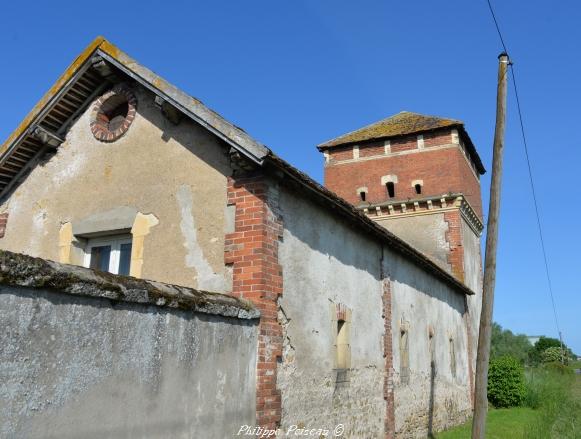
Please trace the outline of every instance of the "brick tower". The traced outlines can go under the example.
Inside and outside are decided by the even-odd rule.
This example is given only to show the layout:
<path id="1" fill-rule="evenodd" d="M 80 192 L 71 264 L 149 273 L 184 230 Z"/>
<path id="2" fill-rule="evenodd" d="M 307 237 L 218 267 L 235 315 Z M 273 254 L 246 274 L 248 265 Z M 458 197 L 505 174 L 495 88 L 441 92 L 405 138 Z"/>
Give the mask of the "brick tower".
<path id="1" fill-rule="evenodd" d="M 393 116 L 321 144 L 317 147 L 325 156 L 325 186 L 353 204 L 372 219 L 425 253 L 476 292 L 481 291 L 481 261 L 480 238 L 482 227 L 482 204 L 479 178 L 485 171 L 477 152 L 461 121 L 406 112 L 402 112 Z"/>

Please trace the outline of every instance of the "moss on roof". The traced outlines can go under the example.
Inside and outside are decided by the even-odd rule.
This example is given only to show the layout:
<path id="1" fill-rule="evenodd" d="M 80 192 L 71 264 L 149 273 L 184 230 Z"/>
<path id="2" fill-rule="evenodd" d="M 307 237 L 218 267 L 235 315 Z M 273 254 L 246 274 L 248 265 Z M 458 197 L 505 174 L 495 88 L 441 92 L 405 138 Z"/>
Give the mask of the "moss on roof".
<path id="1" fill-rule="evenodd" d="M 459 120 L 419 114 L 417 113 L 402 111 L 402 112 L 369 125 L 325 142 L 318 145 L 317 148 L 321 151 L 343 145 L 351 144 L 368 141 L 402 136 L 417 133 L 427 132 L 447 127 L 457 127 L 460 134 L 465 141 L 469 153 L 472 157 L 479 173 L 483 175 L 486 171 L 478 154 L 469 136 L 464 127 L 464 123 Z"/>
<path id="2" fill-rule="evenodd" d="M 400 136 L 415 133 L 429 131 L 441 128 L 463 125 L 462 121 L 451 119 L 425 115 L 403 111 L 395 115 L 384 119 L 362 128 L 343 135 L 318 145 L 319 149 L 325 149 L 336 146 L 345 144 L 377 139 Z"/>

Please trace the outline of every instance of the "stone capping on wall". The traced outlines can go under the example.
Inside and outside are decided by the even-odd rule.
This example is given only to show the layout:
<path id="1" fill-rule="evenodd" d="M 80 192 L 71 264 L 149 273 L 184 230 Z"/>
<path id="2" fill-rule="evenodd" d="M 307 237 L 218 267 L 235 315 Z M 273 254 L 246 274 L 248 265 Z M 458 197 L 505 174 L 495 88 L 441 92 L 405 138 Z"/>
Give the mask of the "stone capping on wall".
<path id="1" fill-rule="evenodd" d="M 470 204 L 462 194 L 444 194 L 440 196 L 435 196 L 378 203 L 361 203 L 356 207 L 371 219 L 387 219 L 391 217 L 396 217 L 416 215 L 432 213 L 436 211 L 440 212 L 453 209 L 459 209 L 463 217 L 477 236 L 480 236 L 484 227 L 482 222 Z"/>
<path id="2" fill-rule="evenodd" d="M 68 265 L 3 250 L 0 250 L 0 293 L 3 286 L 22 287 L 55 290 L 69 295 L 101 298 L 116 301 L 158 306 L 243 319 L 256 319 L 260 317 L 260 312 L 249 301 L 227 295 L 197 290 L 189 288 L 101 272 L 78 266 Z"/>

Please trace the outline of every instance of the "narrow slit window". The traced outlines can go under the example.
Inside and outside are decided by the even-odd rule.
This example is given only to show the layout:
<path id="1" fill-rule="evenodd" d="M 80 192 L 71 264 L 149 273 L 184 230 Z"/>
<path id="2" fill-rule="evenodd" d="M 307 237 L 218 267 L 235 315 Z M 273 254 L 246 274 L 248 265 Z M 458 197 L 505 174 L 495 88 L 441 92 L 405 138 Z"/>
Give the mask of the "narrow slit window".
<path id="1" fill-rule="evenodd" d="M 402 330 L 400 333 L 400 376 L 402 384 L 408 384 L 410 376 L 409 359 L 409 348 L 408 331 Z"/>
<path id="2" fill-rule="evenodd" d="M 347 369 L 349 366 L 349 343 L 347 329 L 347 323 L 343 320 L 337 320 L 337 369 Z"/>
<path id="3" fill-rule="evenodd" d="M 456 366 L 456 359 L 454 342 L 453 338 L 450 338 L 449 341 L 450 361 L 451 373 L 453 377 L 456 377 L 456 371 L 457 373 Z"/>
<path id="4" fill-rule="evenodd" d="M 366 193 L 363 191 L 360 192 L 360 197 L 361 201 L 366 201 Z"/>
<path id="5" fill-rule="evenodd" d="M 416 184 L 415 187 L 416 194 L 421 194 L 422 192 L 422 186 L 420 184 Z"/>
<path id="6" fill-rule="evenodd" d="M 395 186 L 393 182 L 388 182 L 386 185 L 388 196 L 391 198 L 395 197 Z"/>

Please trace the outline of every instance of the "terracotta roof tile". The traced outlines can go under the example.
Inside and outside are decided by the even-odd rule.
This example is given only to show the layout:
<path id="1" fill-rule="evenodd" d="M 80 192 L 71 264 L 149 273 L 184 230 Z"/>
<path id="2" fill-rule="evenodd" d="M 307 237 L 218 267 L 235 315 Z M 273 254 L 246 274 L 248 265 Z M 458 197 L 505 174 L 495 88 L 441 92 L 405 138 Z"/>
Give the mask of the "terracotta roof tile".
<path id="1" fill-rule="evenodd" d="M 479 173 L 484 174 L 485 169 L 479 156 L 469 136 L 464 127 L 464 123 L 459 120 L 434 116 L 424 115 L 417 113 L 402 111 L 402 112 L 369 125 L 325 142 L 318 145 L 317 148 L 321 151 L 343 145 L 408 135 L 416 133 L 421 133 L 448 127 L 457 127 L 460 134 L 464 140 L 469 154 L 473 159 Z"/>
<path id="2" fill-rule="evenodd" d="M 440 128 L 463 125 L 462 121 L 451 119 L 425 115 L 403 111 L 395 115 L 384 119 L 359 129 L 343 135 L 318 145 L 319 149 L 324 149 L 340 145 L 382 138 L 393 137 L 422 132 L 429 131 Z"/>

